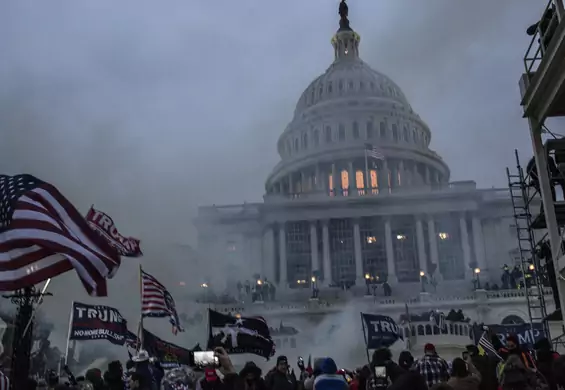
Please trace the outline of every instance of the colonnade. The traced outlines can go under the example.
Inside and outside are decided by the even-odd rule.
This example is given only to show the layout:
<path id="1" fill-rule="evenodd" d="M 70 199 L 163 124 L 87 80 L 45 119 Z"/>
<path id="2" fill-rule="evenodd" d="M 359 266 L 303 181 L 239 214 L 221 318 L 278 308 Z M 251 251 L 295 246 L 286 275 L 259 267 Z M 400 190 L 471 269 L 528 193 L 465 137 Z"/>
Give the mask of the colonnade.
<path id="1" fill-rule="evenodd" d="M 442 278 L 439 265 L 438 238 L 442 239 L 436 229 L 436 223 L 432 215 L 423 215 L 415 217 L 415 224 L 419 269 L 428 276 L 428 252 L 430 257 L 430 263 L 436 265 L 434 276 L 438 279 Z M 276 280 L 275 275 L 275 250 L 278 249 L 279 285 L 284 288 L 288 286 L 288 270 L 285 222 L 268 226 L 264 238 L 264 253 L 263 260 L 270 265 L 265 267 L 267 276 L 272 280 Z M 478 216 L 471 216 L 472 241 L 467 228 L 467 214 L 461 213 L 459 218 L 462 255 L 462 260 L 467 277 L 469 277 L 469 266 L 473 260 L 482 271 L 487 269 L 482 223 Z M 335 282 L 332 277 L 332 254 L 330 250 L 330 239 L 329 220 L 321 220 L 322 246 L 322 253 L 319 253 L 318 242 L 318 220 L 310 220 L 310 249 L 312 275 L 316 271 L 323 279 L 325 285 Z M 388 282 L 392 284 L 399 282 L 396 275 L 395 258 L 391 221 L 392 217 L 384 218 L 384 228 L 388 278 Z M 356 285 L 364 284 L 364 269 L 359 219 L 353 219 L 353 232 Z M 274 245 L 275 229 L 278 230 L 278 245 Z M 424 224 L 427 224 L 427 238 L 424 232 Z M 429 244 L 429 252 L 425 249 Z M 474 250 L 471 252 L 471 244 Z"/>
<path id="2" fill-rule="evenodd" d="M 439 171 L 428 166 L 411 160 L 391 159 L 376 160 L 371 158 L 366 166 L 364 159 L 359 159 L 336 162 L 328 164 L 318 164 L 290 173 L 267 189 L 268 193 L 288 194 L 293 196 L 308 192 L 325 192 L 331 195 L 364 195 L 366 190 L 375 194 L 381 191 L 390 192 L 395 188 L 406 186 L 415 186 L 422 185 L 435 186 L 441 184 L 444 179 Z"/>

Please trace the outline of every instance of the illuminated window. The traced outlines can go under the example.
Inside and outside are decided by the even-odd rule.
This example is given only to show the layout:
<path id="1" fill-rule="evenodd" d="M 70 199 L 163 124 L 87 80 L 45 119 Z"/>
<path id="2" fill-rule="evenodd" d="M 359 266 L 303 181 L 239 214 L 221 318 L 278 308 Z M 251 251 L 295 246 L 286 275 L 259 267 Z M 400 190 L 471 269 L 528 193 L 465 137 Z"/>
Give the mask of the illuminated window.
<path id="1" fill-rule="evenodd" d="M 444 232 L 440 232 L 439 234 L 438 232 L 438 238 L 439 236 L 440 240 L 445 240 L 449 239 L 449 234 Z"/>
<path id="2" fill-rule="evenodd" d="M 360 190 L 362 190 L 365 188 L 364 181 L 364 175 L 362 171 L 358 170 L 356 173 L 356 188 Z M 362 193 L 361 191 L 360 194 Z"/>
<path id="3" fill-rule="evenodd" d="M 370 179 L 372 191 L 373 194 L 377 194 L 378 192 L 378 175 L 376 170 L 371 170 L 370 173 Z"/>
<path id="4" fill-rule="evenodd" d="M 399 169 L 397 172 L 397 180 L 398 186 L 401 186 L 401 172 Z"/>
<path id="5" fill-rule="evenodd" d="M 367 243 L 370 244 L 376 243 L 377 240 L 375 236 L 367 236 L 366 239 Z"/>
<path id="6" fill-rule="evenodd" d="M 330 196 L 333 196 L 334 194 L 334 190 L 333 175 L 329 173 L 328 182 L 330 192 Z"/>
<path id="7" fill-rule="evenodd" d="M 347 169 L 346 171 L 345 169 L 341 171 L 341 186 L 343 191 L 343 195 L 346 196 L 348 195 L 349 183 L 349 179 Z"/>

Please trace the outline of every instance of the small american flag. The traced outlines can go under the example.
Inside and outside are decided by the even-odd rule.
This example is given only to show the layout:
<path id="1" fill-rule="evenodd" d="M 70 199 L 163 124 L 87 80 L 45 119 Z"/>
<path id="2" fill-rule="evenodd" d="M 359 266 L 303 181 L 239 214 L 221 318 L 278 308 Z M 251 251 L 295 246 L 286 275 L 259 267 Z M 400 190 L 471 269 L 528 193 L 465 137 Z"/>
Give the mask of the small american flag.
<path id="1" fill-rule="evenodd" d="M 141 269 L 142 297 L 142 317 L 153 317 L 160 318 L 169 317 L 173 327 L 172 330 L 173 334 L 177 334 L 177 332 L 184 332 L 184 329 L 180 325 L 178 314 L 176 308 L 175 302 L 168 290 L 155 278 Z"/>
<path id="2" fill-rule="evenodd" d="M 479 349 L 482 353 L 481 353 L 493 358 L 497 358 L 500 360 L 502 360 L 501 356 L 498 354 L 495 348 L 492 343 L 487 336 L 487 332 L 485 331 L 480 338 L 477 344 Z"/>
<path id="3" fill-rule="evenodd" d="M 377 148 L 370 144 L 365 144 L 365 152 L 367 156 L 377 159 L 382 160 L 384 160 L 385 157 L 384 156 Z"/>
<path id="4" fill-rule="evenodd" d="M 74 269 L 90 295 L 99 296 L 107 296 L 106 278 L 111 278 L 118 269 L 121 261 L 119 254 L 114 249 L 89 227 L 84 218 L 70 202 L 53 186 L 27 174 L 12 176 L 0 175 L 0 291 L 12 291 L 39 283 Z"/>

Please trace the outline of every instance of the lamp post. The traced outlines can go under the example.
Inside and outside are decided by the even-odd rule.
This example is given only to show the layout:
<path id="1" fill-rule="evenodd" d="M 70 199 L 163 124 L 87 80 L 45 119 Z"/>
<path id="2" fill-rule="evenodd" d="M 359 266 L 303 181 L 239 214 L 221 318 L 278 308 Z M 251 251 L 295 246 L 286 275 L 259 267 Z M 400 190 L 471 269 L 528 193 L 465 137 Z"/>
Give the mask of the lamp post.
<path id="1" fill-rule="evenodd" d="M 366 295 L 369 296 L 371 295 L 370 290 L 370 283 L 371 275 L 368 273 L 367 273 L 363 276 L 365 277 L 366 289 Z"/>
<path id="2" fill-rule="evenodd" d="M 312 296 L 311 294 L 311 299 L 317 299 L 318 297 L 317 280 L 316 276 L 312 276 L 311 279 L 311 290 Z"/>
<path id="3" fill-rule="evenodd" d="M 426 292 L 425 287 L 424 281 L 425 273 L 422 269 L 419 274 L 420 276 L 421 288 L 421 292 Z"/>
<path id="4" fill-rule="evenodd" d="M 256 289 L 258 300 L 262 302 L 264 300 L 263 297 L 263 282 L 259 277 L 256 282 Z"/>
<path id="5" fill-rule="evenodd" d="M 480 272 L 482 271 L 478 267 L 474 269 L 474 272 L 476 280 L 476 289 L 481 289 L 480 278 Z"/>

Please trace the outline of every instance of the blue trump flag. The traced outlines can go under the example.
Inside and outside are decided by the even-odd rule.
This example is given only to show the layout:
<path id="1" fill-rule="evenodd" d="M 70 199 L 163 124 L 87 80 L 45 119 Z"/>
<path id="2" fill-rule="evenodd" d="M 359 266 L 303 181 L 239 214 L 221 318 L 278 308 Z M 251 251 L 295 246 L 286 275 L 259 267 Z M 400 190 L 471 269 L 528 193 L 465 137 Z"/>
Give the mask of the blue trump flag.
<path id="1" fill-rule="evenodd" d="M 516 335 L 521 346 L 527 349 L 532 350 L 535 343 L 546 336 L 542 323 L 534 323 L 532 329 L 529 323 L 527 324 L 518 324 L 502 325 L 498 324 L 488 325 L 486 326 L 495 333 L 502 344 L 506 345 L 506 337 L 511 334 L 515 334 Z M 477 343 L 480 338 L 483 331 L 481 326 L 475 325 L 473 328 L 474 339 Z"/>
<path id="2" fill-rule="evenodd" d="M 376 349 L 384 347 L 389 347 L 398 340 L 403 338 L 403 337 L 396 323 L 391 317 L 382 315 L 361 313 L 365 338 L 367 349 Z"/>

